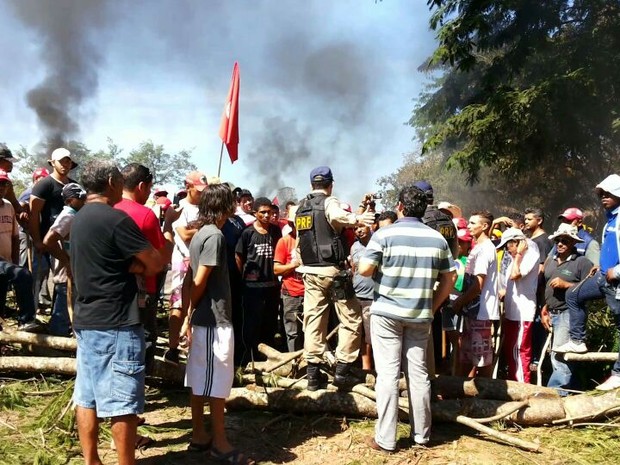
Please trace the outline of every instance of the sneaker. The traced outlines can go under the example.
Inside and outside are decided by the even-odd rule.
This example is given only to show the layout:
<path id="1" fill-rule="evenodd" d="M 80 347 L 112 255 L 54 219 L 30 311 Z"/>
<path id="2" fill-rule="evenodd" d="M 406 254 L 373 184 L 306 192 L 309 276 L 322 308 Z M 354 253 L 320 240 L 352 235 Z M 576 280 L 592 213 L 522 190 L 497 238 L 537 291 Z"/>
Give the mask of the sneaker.
<path id="1" fill-rule="evenodd" d="M 35 333 L 39 332 L 43 330 L 43 326 L 38 321 L 33 319 L 31 321 L 21 324 L 17 327 L 18 331 L 26 332 Z"/>
<path id="2" fill-rule="evenodd" d="M 568 340 L 570 341 L 552 350 L 557 353 L 576 353 L 581 354 L 589 352 L 586 345 L 584 342 L 577 342 L 572 340 Z"/>
<path id="3" fill-rule="evenodd" d="M 163 356 L 164 361 L 171 364 L 175 365 L 179 365 L 179 350 L 175 348 L 168 348 L 170 349 L 166 350 Z"/>
<path id="4" fill-rule="evenodd" d="M 424 438 L 423 436 L 416 434 L 412 438 L 416 446 L 427 446 L 429 442 L 429 438 Z"/>
<path id="5" fill-rule="evenodd" d="M 604 382 L 596 387 L 597 390 L 603 391 L 607 391 L 615 389 L 620 387 L 620 376 L 612 375 Z"/>

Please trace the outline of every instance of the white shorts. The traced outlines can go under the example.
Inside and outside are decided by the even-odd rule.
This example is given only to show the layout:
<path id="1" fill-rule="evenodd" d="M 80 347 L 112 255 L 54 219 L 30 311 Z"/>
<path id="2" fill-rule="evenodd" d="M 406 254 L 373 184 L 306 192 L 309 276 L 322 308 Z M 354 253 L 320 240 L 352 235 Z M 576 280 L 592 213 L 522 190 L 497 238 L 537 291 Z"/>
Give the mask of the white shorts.
<path id="1" fill-rule="evenodd" d="M 189 351 L 185 379 L 185 386 L 191 388 L 193 395 L 226 399 L 230 394 L 234 376 L 234 339 L 232 326 L 224 327 L 214 327 L 192 326 L 192 339 Z"/>

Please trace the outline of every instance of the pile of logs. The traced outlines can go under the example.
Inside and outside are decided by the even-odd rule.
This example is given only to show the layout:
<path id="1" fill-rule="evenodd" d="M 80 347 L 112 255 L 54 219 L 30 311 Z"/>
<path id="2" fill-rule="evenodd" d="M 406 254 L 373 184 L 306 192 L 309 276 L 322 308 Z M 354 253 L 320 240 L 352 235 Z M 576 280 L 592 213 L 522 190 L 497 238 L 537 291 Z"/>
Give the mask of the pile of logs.
<path id="1" fill-rule="evenodd" d="M 524 426 L 574 424 L 610 417 L 620 412 L 620 397 L 618 391 L 603 393 L 592 392 L 561 398 L 556 390 L 529 384 L 493 379 L 437 376 L 432 383 L 434 401 L 432 405 L 433 420 L 437 422 L 458 422 L 499 440 L 530 451 L 539 451 L 539 444 L 523 440 L 491 428 L 487 424 L 498 420 Z M 356 385 L 348 392 L 341 392 L 331 385 L 328 389 L 311 392 L 306 390 L 305 368 L 301 351 L 290 353 L 282 353 L 266 345 L 260 345 L 259 350 L 268 360 L 249 364 L 240 377 L 227 402 L 228 409 L 260 409 L 293 413 L 327 413 L 352 417 L 376 418 L 377 414 L 374 389 L 374 377 L 367 376 L 366 383 Z M 75 357 L 2 356 L 0 360 L 0 372 L 42 372 L 75 375 Z M 0 333 L 0 344 L 14 344 L 43 347 L 74 353 L 77 345 L 74 339 L 6 331 Z M 175 383 L 183 380 L 183 367 L 174 367 L 157 358 L 153 376 Z M 408 402 L 405 383 L 403 378 L 399 387 L 402 394 L 399 403 L 402 420 L 408 417 Z"/>

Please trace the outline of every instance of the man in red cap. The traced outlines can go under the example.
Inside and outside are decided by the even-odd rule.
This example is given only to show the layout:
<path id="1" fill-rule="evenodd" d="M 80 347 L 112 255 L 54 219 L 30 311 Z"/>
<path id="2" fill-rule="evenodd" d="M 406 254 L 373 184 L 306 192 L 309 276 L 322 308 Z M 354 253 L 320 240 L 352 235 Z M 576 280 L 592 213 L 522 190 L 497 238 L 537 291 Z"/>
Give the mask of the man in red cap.
<path id="1" fill-rule="evenodd" d="M 578 231 L 578 237 L 584 241 L 576 244 L 577 253 L 586 257 L 596 266 L 598 266 L 600 261 L 600 244 L 593 237 L 583 226 L 584 213 L 579 208 L 571 207 L 566 209 L 563 213 L 559 215 L 559 219 L 564 223 L 577 227 Z"/>

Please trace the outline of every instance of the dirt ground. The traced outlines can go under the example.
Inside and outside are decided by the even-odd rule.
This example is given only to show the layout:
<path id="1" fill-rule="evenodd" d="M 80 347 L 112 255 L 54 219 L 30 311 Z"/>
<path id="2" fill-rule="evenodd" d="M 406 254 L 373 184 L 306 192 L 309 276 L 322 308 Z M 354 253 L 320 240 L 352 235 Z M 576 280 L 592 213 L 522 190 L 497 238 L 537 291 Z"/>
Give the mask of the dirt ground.
<path id="1" fill-rule="evenodd" d="M 561 465 L 568 464 L 617 463 L 617 445 L 620 434 L 609 428 L 604 431 L 564 428 L 544 428 L 510 429 L 506 431 L 521 438 L 541 442 L 541 453 L 529 453 L 498 443 L 462 426 L 454 424 L 438 424 L 433 426 L 433 439 L 429 448 L 412 448 L 408 440 L 409 426 L 404 424 L 399 427 L 399 450 L 394 455 L 373 451 L 365 443 L 365 439 L 373 433 L 374 422 L 370 420 L 357 420 L 324 416 L 304 416 L 254 411 L 227 412 L 227 428 L 231 441 L 247 454 L 262 464 L 354 465 L 361 464 L 444 464 L 449 465 L 498 464 L 546 464 Z M 148 397 L 148 407 L 145 415 L 147 426 L 140 427 L 140 432 L 157 440 L 154 446 L 138 453 L 138 463 L 142 465 L 187 465 L 216 463 L 205 453 L 188 452 L 186 448 L 190 438 L 191 425 L 186 393 L 181 390 L 166 390 L 150 389 Z M 115 455 L 106 439 L 100 446 L 104 463 L 115 463 Z M 82 463 L 81 459 L 75 458 L 68 463 L 75 464 Z"/>

